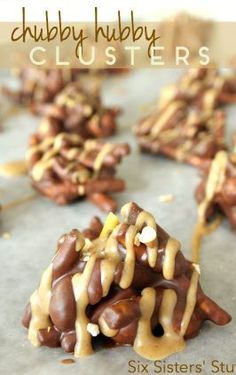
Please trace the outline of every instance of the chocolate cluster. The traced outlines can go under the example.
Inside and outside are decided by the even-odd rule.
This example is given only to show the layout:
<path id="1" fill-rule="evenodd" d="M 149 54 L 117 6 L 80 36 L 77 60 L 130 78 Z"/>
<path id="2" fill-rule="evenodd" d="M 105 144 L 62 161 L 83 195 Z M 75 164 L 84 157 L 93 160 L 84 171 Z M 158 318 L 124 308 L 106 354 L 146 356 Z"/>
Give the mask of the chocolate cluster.
<path id="1" fill-rule="evenodd" d="M 37 112 L 37 108 L 39 104 L 42 104 L 52 102 L 55 96 L 64 88 L 67 83 L 77 80 L 79 73 L 79 69 L 37 69 L 28 67 L 19 71 L 18 75 L 19 81 L 19 87 L 18 91 L 13 91 L 7 88 L 4 88 L 5 93 L 18 104 L 24 105 L 30 108 L 33 112 Z"/>
<path id="2" fill-rule="evenodd" d="M 114 214 L 109 214 L 104 227 L 98 218 L 93 219 L 89 228 L 82 233 L 75 229 L 61 237 L 58 242 L 56 252 L 50 264 L 43 274 L 38 288 L 31 296 L 23 317 L 23 324 L 28 330 L 28 338 L 34 346 L 45 345 L 51 347 L 61 346 L 66 352 L 74 352 L 75 357 L 82 357 L 93 353 L 95 341 L 100 340 L 107 344 L 112 343 L 118 345 L 131 345 L 138 354 L 149 359 L 162 359 L 176 352 L 183 350 L 185 346 L 185 340 L 194 336 L 198 333 L 204 321 L 209 320 L 219 325 L 227 324 L 230 320 L 230 316 L 208 297 L 204 294 L 199 283 L 200 271 L 199 265 L 187 261 L 182 253 L 179 241 L 169 236 L 155 221 L 154 217 L 134 203 L 128 203 L 121 210 L 121 222 Z"/>
<path id="3" fill-rule="evenodd" d="M 48 136 L 55 136 L 62 132 L 79 134 L 84 138 L 97 138 L 110 136 L 116 132 L 116 118 L 119 111 L 117 108 L 107 108 L 103 106 L 100 95 L 97 90 L 95 93 L 90 90 L 85 90 L 80 83 L 76 82 L 67 85 L 54 99 L 53 103 L 46 105 L 38 106 L 38 110 L 43 117 L 43 119 L 35 136 L 39 140 L 41 140 Z"/>
<path id="4" fill-rule="evenodd" d="M 128 154 L 130 150 L 128 144 L 124 143 L 118 144 L 105 143 L 97 140 L 85 140 L 78 134 L 61 133 L 54 137 L 47 137 L 43 140 L 31 139 L 31 143 L 27 155 L 27 162 L 33 186 L 42 194 L 59 204 L 67 204 L 84 197 L 96 204 L 102 209 L 106 211 L 114 211 L 116 208 L 116 201 L 108 194 L 124 190 L 125 184 L 123 180 L 116 177 L 116 168 L 124 156 Z"/>
<path id="5" fill-rule="evenodd" d="M 225 119 L 224 113 L 220 110 L 208 111 L 203 111 L 190 106 L 187 102 L 179 98 L 175 98 L 171 102 L 161 109 L 156 109 L 148 116 L 139 122 L 135 129 L 140 149 L 145 152 L 149 152 L 155 154 L 160 154 L 179 161 L 183 161 L 198 166 L 208 162 L 213 159 L 218 150 L 225 149 L 224 137 Z"/>
<path id="6" fill-rule="evenodd" d="M 199 222 L 206 225 L 219 215 L 225 215 L 228 219 L 233 229 L 236 229 L 236 154 L 234 151 L 232 154 L 222 151 L 217 153 L 213 161 L 207 168 L 202 171 L 202 180 L 196 190 L 195 196 L 198 203 L 198 210 Z"/>
<path id="7" fill-rule="evenodd" d="M 208 68 L 190 68 L 180 79 L 176 84 L 163 88 L 160 98 L 160 106 L 165 107 L 170 101 L 178 99 L 183 100 L 190 104 L 198 107 L 203 110 L 211 110 L 227 104 L 236 103 L 236 79 L 235 75 L 227 75 L 223 74 L 217 69 L 213 67 Z"/>
<path id="8" fill-rule="evenodd" d="M 141 150 L 150 153 L 163 155 L 179 161 L 184 161 L 194 165 L 203 167 L 204 164 L 208 164 L 214 157 L 218 151 L 226 149 L 225 142 L 225 115 L 223 111 L 219 109 L 220 106 L 231 103 L 236 103 L 236 81 L 235 76 L 230 76 L 222 74 L 215 68 L 212 67 L 208 68 L 197 68 L 189 69 L 181 78 L 177 84 L 165 87 L 161 92 L 159 104 L 153 111 L 153 112 L 143 119 L 136 125 L 135 130 L 138 142 Z"/>

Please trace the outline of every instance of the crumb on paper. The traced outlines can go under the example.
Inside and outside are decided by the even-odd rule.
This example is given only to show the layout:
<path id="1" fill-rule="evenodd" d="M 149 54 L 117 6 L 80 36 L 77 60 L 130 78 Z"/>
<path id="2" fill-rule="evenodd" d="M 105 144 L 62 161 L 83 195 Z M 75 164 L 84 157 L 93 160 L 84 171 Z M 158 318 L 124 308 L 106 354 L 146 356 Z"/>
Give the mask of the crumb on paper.
<path id="1" fill-rule="evenodd" d="M 174 195 L 170 194 L 166 194 L 164 195 L 160 195 L 159 197 L 159 201 L 165 203 L 170 203 L 174 201 L 175 199 Z"/>
<path id="2" fill-rule="evenodd" d="M 3 232 L 1 236 L 3 239 L 7 239 L 6 240 L 11 238 L 11 234 L 9 232 L 5 232 L 4 233 Z"/>
<path id="3" fill-rule="evenodd" d="M 71 358 L 66 358 L 60 361 L 62 364 L 67 364 L 65 365 L 70 364 L 74 364 L 75 362 L 75 360 Z"/>

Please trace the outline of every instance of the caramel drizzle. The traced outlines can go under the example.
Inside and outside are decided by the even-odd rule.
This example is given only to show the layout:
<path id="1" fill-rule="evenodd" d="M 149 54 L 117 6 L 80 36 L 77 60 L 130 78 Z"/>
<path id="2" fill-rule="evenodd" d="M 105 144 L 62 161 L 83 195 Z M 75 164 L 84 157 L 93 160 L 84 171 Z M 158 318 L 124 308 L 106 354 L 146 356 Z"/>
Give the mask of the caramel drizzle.
<path id="1" fill-rule="evenodd" d="M 212 232 L 220 223 L 220 219 L 218 217 L 212 224 L 208 225 L 206 223 L 206 213 L 209 205 L 217 192 L 220 191 L 224 183 L 227 168 L 228 158 L 227 152 L 223 151 L 219 151 L 216 155 L 211 165 L 211 166 L 205 190 L 205 197 L 203 201 L 199 204 L 198 209 L 198 221 L 195 228 L 192 241 L 192 261 L 195 263 L 199 263 L 200 253 L 200 247 L 203 236 Z"/>
<path id="2" fill-rule="evenodd" d="M 164 289 L 158 319 L 164 330 L 164 335 L 159 338 L 153 336 L 151 329 L 151 319 L 155 309 L 156 299 L 156 292 L 154 288 L 145 288 L 142 292 L 142 296 L 140 300 L 140 316 L 134 346 L 134 350 L 145 358 L 152 359 L 161 359 L 184 348 L 185 344 L 183 337 L 190 321 L 196 302 L 197 286 L 199 274 L 194 267 L 187 296 L 185 310 L 182 319 L 180 331 L 176 332 L 173 325 L 173 317 L 177 299 L 175 291 L 171 289 Z M 72 278 L 72 284 L 76 305 L 76 316 L 75 327 L 77 340 L 74 351 L 75 357 L 82 357 L 92 353 L 92 338 L 87 329 L 89 320 L 86 314 L 86 309 L 89 303 L 88 286 L 97 259 L 101 259 L 101 283 L 104 298 L 108 293 L 113 281 L 115 271 L 121 260 L 116 237 L 121 227 L 116 221 L 112 232 L 102 236 L 88 244 L 80 235 L 76 244 L 76 250 L 85 254 L 89 257 L 82 273 L 76 273 Z M 42 276 L 39 288 L 30 298 L 32 317 L 29 329 L 29 338 L 34 345 L 40 345 L 37 337 L 38 329 L 50 327 L 49 306 L 51 295 L 52 269 L 52 263 Z M 131 284 L 134 276 L 135 262 L 135 251 L 134 246 L 135 238 L 139 230 L 143 229 L 144 225 L 150 225 L 157 230 L 153 216 L 142 210 L 134 225 L 130 225 L 126 233 L 125 244 L 127 250 L 120 282 L 121 288 L 128 288 Z M 174 279 L 175 259 L 180 247 L 180 242 L 170 237 L 166 245 L 163 269 L 163 275 L 168 280 Z M 100 330 L 106 337 L 114 337 L 119 331 L 110 328 L 102 314 L 98 321 Z M 132 204 L 130 203 L 122 208 L 121 213 L 126 222 L 128 218 Z M 155 256 L 151 256 L 150 266 L 156 266 L 152 263 L 157 260 L 157 239 L 151 249 Z"/>

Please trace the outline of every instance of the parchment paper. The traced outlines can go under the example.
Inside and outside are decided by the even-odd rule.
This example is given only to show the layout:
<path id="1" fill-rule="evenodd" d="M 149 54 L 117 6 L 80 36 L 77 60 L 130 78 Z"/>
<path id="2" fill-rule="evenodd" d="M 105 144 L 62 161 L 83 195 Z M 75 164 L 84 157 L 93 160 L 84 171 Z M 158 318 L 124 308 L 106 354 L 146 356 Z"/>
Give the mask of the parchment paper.
<path id="1" fill-rule="evenodd" d="M 74 357 L 63 353 L 62 349 L 35 348 L 28 342 L 26 330 L 21 326 L 22 313 L 29 296 L 38 284 L 41 273 L 48 264 L 53 254 L 58 237 L 63 233 L 73 228 L 84 228 L 94 214 L 106 217 L 96 207 L 85 201 L 61 208 L 39 195 L 35 199 L 2 213 L 0 231 L 10 233 L 10 239 L 0 238 L 0 284 L 1 302 L 0 325 L 0 374 L 35 374 L 81 374 L 85 375 L 127 374 L 132 371 L 128 361 L 138 361 L 148 364 L 148 374 L 154 374 L 155 367 L 152 363 L 141 358 L 130 348 L 101 349 L 92 356 L 79 360 L 70 365 L 61 365 L 61 359 Z M 127 191 L 116 195 L 120 207 L 128 201 L 134 201 L 152 212 L 161 226 L 182 242 L 184 255 L 190 255 L 191 236 L 196 217 L 196 208 L 193 193 L 199 178 L 197 172 L 194 168 L 158 157 L 140 154 L 131 130 L 136 120 L 145 114 L 156 101 L 161 87 L 166 84 L 174 82 L 181 72 L 177 70 L 153 70 L 136 71 L 116 77 L 108 77 L 104 84 L 104 99 L 107 104 L 122 106 L 123 111 L 119 124 L 119 133 L 111 139 L 117 141 L 127 141 L 131 144 L 133 152 L 119 168 L 119 175 L 127 179 Z M 226 219 L 217 231 L 204 240 L 201 263 L 201 283 L 206 293 L 233 315 L 233 321 L 227 326 L 221 328 L 207 322 L 198 337 L 189 341 L 184 351 L 167 359 L 165 363 L 194 364 L 200 363 L 203 367 L 202 374 L 211 374 L 211 361 L 216 360 L 231 364 L 235 359 L 236 340 L 235 319 L 235 296 L 236 234 L 231 231 Z M 33 132 L 40 120 L 23 111 L 5 120 L 0 137 L 0 163 L 11 160 L 18 160 L 24 157 L 28 135 Z M 17 198 L 29 196 L 33 192 L 27 177 L 4 178 L 0 177 L 0 201 L 4 204 Z M 228 119 L 228 140 L 236 126 L 236 107 L 227 107 Z M 171 203 L 160 203 L 159 196 L 163 194 L 173 194 L 175 200 Z M 6 73 L 2 71 L 2 79 L 8 80 Z"/>

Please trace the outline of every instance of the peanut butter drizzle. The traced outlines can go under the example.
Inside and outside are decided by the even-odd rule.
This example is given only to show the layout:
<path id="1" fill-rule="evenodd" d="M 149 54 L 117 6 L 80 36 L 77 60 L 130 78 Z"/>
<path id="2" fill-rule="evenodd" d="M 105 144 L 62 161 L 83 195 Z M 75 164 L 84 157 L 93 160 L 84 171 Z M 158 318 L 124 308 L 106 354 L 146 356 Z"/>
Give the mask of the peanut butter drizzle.
<path id="1" fill-rule="evenodd" d="M 217 229 L 221 222 L 222 222 L 222 218 L 221 216 L 217 216 L 215 220 L 209 224 L 208 225 L 201 223 L 203 222 L 198 222 L 195 226 L 192 238 L 192 261 L 195 263 L 199 263 L 200 259 L 200 254 L 202 241 L 204 236 L 208 235 Z"/>
<path id="2" fill-rule="evenodd" d="M 43 119 L 43 120 L 40 124 L 38 130 L 38 132 L 42 135 L 43 135 L 47 134 L 50 128 L 50 124 L 48 120 L 47 119 Z"/>
<path id="3" fill-rule="evenodd" d="M 113 145 L 109 143 L 105 143 L 100 151 L 97 156 L 94 162 L 94 170 L 96 171 L 100 170 L 104 160 L 107 154 L 111 152 L 114 146 Z"/>
<path id="4" fill-rule="evenodd" d="M 197 292 L 199 277 L 199 273 L 197 267 L 193 271 L 187 295 L 185 311 L 184 312 L 181 323 L 180 334 L 182 336 L 184 336 L 186 332 L 192 315 L 196 304 L 197 296 Z"/>
<path id="5" fill-rule="evenodd" d="M 201 222 L 205 222 L 205 215 L 209 204 L 217 191 L 220 190 L 224 182 L 228 159 L 227 152 L 223 151 L 219 151 L 216 155 L 214 160 L 213 160 L 209 174 L 208 180 L 206 185 L 205 198 L 200 204 L 198 208 L 198 210 L 199 218 Z"/>
<path id="6" fill-rule="evenodd" d="M 156 293 L 154 288 L 145 288 L 142 292 L 142 296 L 140 300 L 140 305 L 141 316 L 138 323 L 137 332 L 133 348 L 138 354 L 147 359 L 154 360 L 160 360 L 172 354 L 183 350 L 186 345 L 182 336 L 174 331 L 172 322 L 173 318 L 174 310 L 177 301 L 177 297 L 175 291 L 171 289 L 164 290 L 158 319 L 163 328 L 164 332 L 163 337 L 156 337 L 152 334 L 151 325 L 151 318 L 155 309 L 156 297 Z"/>
<path id="7" fill-rule="evenodd" d="M 101 281 L 103 293 L 103 297 L 104 297 L 109 293 L 110 287 L 113 281 L 114 275 L 116 268 L 120 261 L 120 256 L 118 250 L 118 245 L 117 241 L 114 236 L 114 232 L 113 234 L 111 234 L 107 241 L 105 249 L 104 259 L 101 260 L 101 270 L 100 268 L 101 276 Z"/>
<path id="8" fill-rule="evenodd" d="M 203 109 L 208 110 L 213 108 L 214 106 L 215 100 L 218 94 L 217 90 L 213 88 L 212 89 L 208 89 L 203 96 Z"/>
<path id="9" fill-rule="evenodd" d="M 175 84 L 171 84 L 161 89 L 159 104 L 159 108 L 161 109 L 165 107 L 168 102 L 172 100 L 175 96 L 177 92 L 177 87 Z"/>
<path id="10" fill-rule="evenodd" d="M 41 329 L 46 328 L 50 329 L 51 324 L 49 317 L 49 307 L 51 296 L 52 272 L 52 262 L 47 269 L 43 273 L 39 287 L 31 296 L 30 299 L 31 313 L 32 315 L 29 327 L 28 333 L 28 337 L 31 342 L 34 346 L 41 346 L 38 338 L 38 331 Z"/>
<path id="11" fill-rule="evenodd" d="M 48 160 L 42 160 L 36 163 L 32 169 L 31 174 L 33 178 L 35 181 L 39 181 L 41 180 L 43 176 L 45 171 L 50 168 L 52 167 L 54 161 L 52 158 Z"/>
<path id="12" fill-rule="evenodd" d="M 158 136 L 158 135 L 162 129 L 177 110 L 183 108 L 185 105 L 185 103 L 181 101 L 175 101 L 177 102 L 170 103 L 170 104 L 163 112 L 154 123 L 151 129 L 150 134 L 153 138 L 153 136 Z"/>
<path id="13" fill-rule="evenodd" d="M 118 332 L 119 331 L 115 329 L 111 329 L 106 322 L 102 315 L 99 318 L 98 323 L 99 321 L 99 326 L 102 333 L 107 337 L 114 337 Z"/>
<path id="14" fill-rule="evenodd" d="M 151 227 L 155 230 L 156 230 L 156 225 L 155 218 L 149 213 L 145 211 L 141 211 L 137 217 L 135 225 L 137 229 L 137 232 L 140 231 L 145 224 Z M 147 244 L 146 251 L 147 249 L 148 260 L 150 267 L 154 267 L 156 263 L 157 255 L 157 248 L 158 244 L 157 239 L 156 240 L 151 242 L 152 243 Z M 124 219 L 125 222 L 127 222 L 132 203 L 127 203 L 127 204 L 123 206 L 121 210 L 121 214 Z"/>
<path id="15" fill-rule="evenodd" d="M 73 143 L 77 143 L 81 141 L 82 139 L 79 135 L 75 134 L 60 133 L 55 137 L 49 137 L 45 138 L 42 142 L 34 146 L 30 147 L 26 154 L 26 160 L 29 160 L 35 153 L 40 152 L 45 153 L 49 148 L 49 150 L 52 154 L 56 154 L 60 149 L 64 140 L 68 140 Z M 44 160 L 48 159 L 48 155 L 43 157 Z M 50 147 L 52 147 L 51 151 Z"/>
<path id="16" fill-rule="evenodd" d="M 224 78 L 219 76 L 215 79 L 213 88 L 206 91 L 203 97 L 203 109 L 212 110 L 210 109 L 214 108 L 215 101 L 217 98 L 217 97 L 222 89 L 223 86 L 225 82 Z"/>
<path id="17" fill-rule="evenodd" d="M 193 140 L 191 139 L 187 140 L 186 139 L 185 143 L 184 143 L 177 148 L 176 153 L 176 159 L 179 161 L 183 161 L 187 158 L 190 151 L 193 146 Z"/>
<path id="18" fill-rule="evenodd" d="M 53 145 L 54 139 L 53 137 L 47 137 L 47 138 L 37 145 L 30 147 L 28 151 L 26 153 L 26 160 L 29 160 L 34 154 L 38 152 L 42 152 L 46 151 L 49 147 Z"/>
<path id="19" fill-rule="evenodd" d="M 111 284 L 112 284 L 116 267 L 120 260 L 117 241 L 114 235 L 115 231 L 113 231 L 107 239 L 105 249 L 104 248 L 104 239 L 100 239 L 96 240 L 91 243 L 90 256 L 82 273 L 75 274 L 72 279 L 72 284 L 76 302 L 77 312 L 75 326 L 76 330 L 77 342 L 74 351 L 75 357 L 81 357 L 89 355 L 93 352 L 91 341 L 91 336 L 87 329 L 89 321 L 86 314 L 86 309 L 89 303 L 88 290 L 88 286 L 94 267 L 97 258 L 103 256 L 101 263 L 101 281 L 103 293 L 103 297 L 107 295 L 110 289 Z M 113 330 L 108 327 L 102 316 L 99 321 L 100 329 L 106 336 L 111 337 L 117 333 L 117 330 Z"/>
<path id="20" fill-rule="evenodd" d="M 172 129 L 164 130 L 160 133 L 159 138 L 160 139 L 162 144 L 166 144 L 173 141 L 174 140 L 179 136 L 180 132 L 180 130 L 176 128 L 174 128 Z"/>
<path id="21" fill-rule="evenodd" d="M 135 237 L 138 231 L 137 227 L 133 225 L 130 225 L 126 233 L 125 244 L 126 242 L 126 255 L 124 263 L 124 266 L 120 282 L 119 284 L 121 288 L 125 289 L 129 287 L 131 284 L 134 276 L 135 264 L 135 258 L 134 243 Z"/>
<path id="22" fill-rule="evenodd" d="M 220 223 L 220 219 L 218 217 L 212 225 L 207 226 L 206 221 L 206 214 L 208 207 L 212 200 L 214 196 L 222 187 L 224 183 L 228 160 L 228 156 L 226 151 L 219 151 L 212 162 L 205 190 L 205 197 L 203 201 L 199 204 L 198 209 L 198 221 L 195 228 L 192 241 L 193 246 L 192 251 L 192 261 L 198 264 L 200 256 L 200 246 L 203 236 L 213 231 Z"/>
<path id="23" fill-rule="evenodd" d="M 163 265 L 163 275 L 166 280 L 170 280 L 173 279 L 175 270 L 175 260 L 176 256 L 179 251 L 181 247 L 180 242 L 175 239 L 170 237 L 168 240 L 165 250 L 165 255 Z"/>
<path id="24" fill-rule="evenodd" d="M 76 320 L 75 325 L 77 341 L 74 349 L 74 353 L 75 357 L 83 357 L 92 354 L 93 352 L 90 333 L 87 331 L 87 327 L 89 320 L 85 312 L 87 307 L 89 303 L 88 290 L 88 286 L 94 267 L 97 256 L 96 254 L 92 254 L 87 263 L 81 275 L 79 272 L 72 277 L 72 283 L 76 304 Z"/>
<path id="25" fill-rule="evenodd" d="M 40 152 L 44 153 L 43 157 L 38 161 L 34 165 L 31 170 L 31 175 L 35 181 L 40 181 L 43 177 L 43 175 L 46 170 L 51 168 L 54 162 L 54 156 L 56 156 L 60 150 L 62 146 L 64 140 L 68 140 L 73 143 L 77 143 L 83 140 L 79 135 L 75 134 L 60 133 L 54 138 L 52 137 L 48 137 L 38 145 L 31 147 L 28 151 L 26 155 L 26 160 L 29 160 L 35 153 Z M 93 167 L 95 172 L 97 172 L 101 169 L 104 159 L 109 152 L 111 152 L 114 147 L 115 146 L 109 143 L 105 143 L 100 151 L 96 157 L 94 161 Z M 82 160 L 83 156 L 83 152 L 78 144 L 76 147 L 73 147 L 68 151 L 66 156 L 68 160 L 73 160 L 80 152 Z M 86 181 L 89 177 L 88 173 L 85 168 L 76 172 L 72 177 L 73 181 L 78 180 L 82 174 L 82 180 Z M 96 141 L 93 140 L 89 140 L 84 143 L 84 147 L 85 151 L 92 149 L 96 146 Z"/>
<path id="26" fill-rule="evenodd" d="M 136 226 L 138 231 L 141 230 L 144 225 L 147 225 L 151 227 L 156 231 L 156 225 L 155 218 L 149 213 L 145 211 L 142 211 L 138 216 L 135 225 Z M 158 242 L 156 237 L 156 240 L 155 240 L 150 243 L 146 244 L 146 249 L 148 257 L 148 262 L 150 266 L 151 267 L 155 267 L 157 258 L 157 250 Z"/>
<path id="27" fill-rule="evenodd" d="M 12 177 L 21 175 L 25 175 L 27 172 L 27 166 L 25 161 L 24 160 L 20 160 L 18 161 L 14 161 L 1 164 L 0 165 L 0 175 L 8 177 Z"/>

